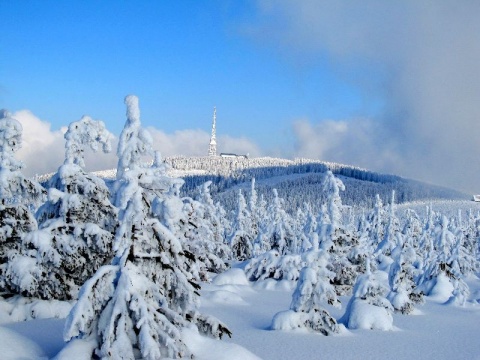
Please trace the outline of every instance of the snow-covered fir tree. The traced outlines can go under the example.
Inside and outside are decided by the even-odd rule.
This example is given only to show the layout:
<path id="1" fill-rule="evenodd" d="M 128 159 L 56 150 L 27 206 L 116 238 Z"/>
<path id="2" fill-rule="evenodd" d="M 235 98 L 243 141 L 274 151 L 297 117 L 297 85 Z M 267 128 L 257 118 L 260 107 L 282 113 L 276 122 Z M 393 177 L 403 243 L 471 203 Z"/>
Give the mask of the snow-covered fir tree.
<path id="1" fill-rule="evenodd" d="M 23 129 L 21 124 L 13 118 L 7 110 L 0 110 L 0 195 L 1 205 L 5 206 L 10 204 L 17 205 L 21 204 L 29 207 L 34 211 L 43 201 L 46 193 L 45 189 L 36 182 L 25 177 L 21 171 L 25 167 L 23 163 L 15 158 L 15 153 L 22 147 L 22 135 Z"/>
<path id="2" fill-rule="evenodd" d="M 37 229 L 37 223 L 32 212 L 44 198 L 45 191 L 39 184 L 26 178 L 22 173 L 23 163 L 15 159 L 15 153 L 21 147 L 22 139 L 22 126 L 17 120 L 13 119 L 8 111 L 2 110 L 0 114 L 0 228 L 0 295 L 6 295 L 17 292 L 6 276 L 8 257 L 13 255 L 18 250 L 25 235 Z"/>
<path id="3" fill-rule="evenodd" d="M 330 254 L 331 258 L 330 262 L 335 275 L 333 282 L 336 286 L 338 294 L 344 294 L 349 293 L 352 287 L 355 282 L 356 274 L 355 268 L 350 260 L 348 256 L 352 248 L 358 244 L 358 240 L 354 236 L 354 234 L 350 233 L 342 221 L 342 210 L 343 206 L 340 195 L 340 191 L 344 191 L 345 187 L 342 181 L 334 176 L 331 171 L 327 171 L 322 186 L 326 199 L 325 209 L 322 213 L 322 220 L 319 225 L 320 247 L 327 250 Z"/>
<path id="4" fill-rule="evenodd" d="M 218 273 L 227 269 L 228 262 L 231 258 L 231 249 L 225 242 L 222 226 L 221 222 L 217 215 L 218 208 L 214 205 L 209 192 L 210 183 L 208 182 L 199 188 L 201 202 L 188 198 L 182 199 L 185 216 L 181 220 L 184 224 L 182 228 L 181 236 L 184 249 L 195 255 L 199 268 L 200 279 L 204 281 L 208 280 L 208 272 Z"/>
<path id="5" fill-rule="evenodd" d="M 238 191 L 238 204 L 237 209 L 232 226 L 232 231 L 229 242 L 232 250 L 232 254 L 235 259 L 242 261 L 246 260 L 252 257 L 253 253 L 253 239 L 251 221 L 251 215 L 248 210 L 245 198 L 241 190 Z"/>
<path id="6" fill-rule="evenodd" d="M 319 251 L 310 251 L 305 254 L 305 261 L 306 265 L 301 271 L 296 288 L 292 296 L 292 302 L 289 311 L 280 312 L 275 315 L 272 323 L 272 328 L 276 330 L 289 330 L 297 328 L 306 328 L 327 335 L 338 333 L 339 329 L 337 322 L 329 313 L 325 308 L 326 304 L 339 307 L 340 303 L 337 297 L 335 289 L 330 283 L 335 274 L 327 269 L 329 256 L 324 250 Z"/>
<path id="7" fill-rule="evenodd" d="M 278 191 L 273 188 L 273 200 L 268 208 L 269 220 L 270 225 L 267 231 L 270 243 L 270 248 L 276 250 L 281 254 L 284 255 L 293 253 L 293 248 L 296 248 L 296 238 L 293 231 L 291 217 L 284 209 L 284 200 L 278 196 Z"/>
<path id="8" fill-rule="evenodd" d="M 382 271 L 372 272 L 370 266 L 370 259 L 367 259 L 366 272 L 358 277 L 353 290 L 353 295 L 349 302 L 346 312 L 341 321 L 349 328 L 354 329 L 358 328 L 367 329 L 391 330 L 393 325 L 393 308 L 387 297 L 389 290 L 387 274 Z"/>
<path id="9" fill-rule="evenodd" d="M 141 166 L 137 153 L 138 149 L 142 149 L 143 153 L 151 153 L 150 144 L 144 140 L 150 137 L 140 126 L 138 99 L 134 96 L 127 96 L 125 102 L 127 106 L 127 122 L 125 129 L 131 136 L 121 136 L 119 146 L 121 174 L 115 199 L 120 209 L 119 218 L 120 224 L 116 232 L 114 243 L 115 256 L 111 264 L 101 267 L 83 287 L 77 303 L 68 317 L 65 329 L 65 339 L 82 338 L 96 338 L 97 344 L 95 355 L 101 358 L 144 359 L 179 358 L 191 356 L 191 352 L 181 339 L 181 329 L 193 323 L 202 332 L 218 338 L 230 333 L 227 328 L 215 319 L 197 312 L 199 285 L 195 283 L 192 274 L 187 271 L 187 260 L 181 243 L 153 212 L 148 194 L 165 192 L 176 183 L 165 176 L 159 176 L 159 164 L 154 162 L 152 167 Z M 132 124 L 137 131 L 131 132 Z"/>
<path id="10" fill-rule="evenodd" d="M 379 244 L 375 252 L 378 256 L 389 256 L 394 247 L 399 243 L 398 237 L 401 236 L 400 231 L 400 224 L 395 212 L 395 191 L 392 191 L 391 200 L 388 211 L 386 223 L 386 227 L 384 232 L 384 236 L 382 240 Z M 381 262 L 384 259 L 380 259 Z"/>
<path id="11" fill-rule="evenodd" d="M 109 202 L 110 193 L 104 181 L 91 174 L 86 173 L 84 169 L 84 150 L 89 147 L 96 152 L 100 144 L 105 152 L 110 150 L 111 135 L 105 128 L 104 124 L 85 116 L 81 120 L 71 123 L 65 135 L 66 143 L 65 162 L 47 184 L 49 189 L 47 202 L 40 207 L 37 213 L 38 230 L 32 231 L 23 238 L 22 244 L 18 251 L 10 254 L 5 274 L 10 286 L 23 295 L 45 299 L 69 300 L 76 298 L 80 287 L 99 267 L 110 261 L 113 255 L 111 250 L 113 235 L 117 221 L 117 209 Z"/>

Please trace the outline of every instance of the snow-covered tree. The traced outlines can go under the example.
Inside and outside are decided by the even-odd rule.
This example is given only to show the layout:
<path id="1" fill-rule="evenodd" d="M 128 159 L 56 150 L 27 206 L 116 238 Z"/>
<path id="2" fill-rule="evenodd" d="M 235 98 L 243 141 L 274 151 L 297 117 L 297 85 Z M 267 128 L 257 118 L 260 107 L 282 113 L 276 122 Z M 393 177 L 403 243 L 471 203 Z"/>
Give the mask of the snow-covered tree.
<path id="1" fill-rule="evenodd" d="M 358 244 L 358 240 L 348 230 L 342 223 L 342 210 L 343 206 L 339 192 L 345 190 L 345 186 L 341 180 L 335 177 L 331 171 L 327 171 L 322 186 L 326 199 L 326 206 L 322 212 L 321 216 L 322 220 L 319 225 L 320 248 L 325 249 L 329 252 L 331 257 L 330 262 L 335 275 L 333 282 L 336 286 L 338 294 L 342 294 L 349 293 L 355 281 L 356 275 L 355 269 L 348 256 L 351 251 L 352 247 Z"/>
<path id="2" fill-rule="evenodd" d="M 371 242 L 372 248 L 375 250 L 384 238 L 385 224 L 385 212 L 382 201 L 378 193 L 375 198 L 375 203 L 374 208 L 367 218 L 369 223 L 369 238 Z"/>
<path id="3" fill-rule="evenodd" d="M 43 199 L 45 191 L 39 184 L 24 177 L 21 171 L 23 164 L 15 159 L 14 154 L 21 146 L 23 128 L 17 120 L 13 119 L 8 111 L 1 109 L 0 114 L 0 226 L 0 295 L 6 295 L 16 292 L 6 275 L 9 254 L 18 250 L 25 235 L 37 229 L 37 223 L 32 212 Z"/>
<path id="4" fill-rule="evenodd" d="M 272 328 L 278 330 L 288 330 L 296 328 L 307 328 L 325 335 L 330 335 L 338 332 L 339 328 L 335 318 L 332 317 L 325 308 L 326 304 L 338 307 L 341 306 L 334 288 L 330 282 L 335 274 L 327 269 L 329 255 L 324 251 L 309 251 L 306 255 L 306 265 L 301 271 L 296 288 L 292 296 L 292 301 L 290 310 L 278 313 L 274 316 Z"/>
<path id="5" fill-rule="evenodd" d="M 379 243 L 377 248 L 375 252 L 378 256 L 384 255 L 385 256 L 389 256 L 394 247 L 398 244 L 398 237 L 401 236 L 400 231 L 400 224 L 395 212 L 395 191 L 392 191 L 391 200 L 387 217 L 387 223 L 384 234 L 383 240 Z"/>
<path id="6" fill-rule="evenodd" d="M 252 241 L 253 239 L 251 231 L 251 215 L 247 208 L 246 201 L 240 189 L 238 195 L 238 205 L 234 220 L 232 227 L 232 233 L 229 240 L 233 255 L 235 259 L 242 261 L 246 260 L 252 257 L 253 253 L 253 246 Z"/>
<path id="7" fill-rule="evenodd" d="M 199 192 L 198 201 L 195 202 L 194 209 L 198 222 L 196 222 L 196 239 L 200 241 L 197 244 L 197 250 L 192 252 L 196 254 L 205 264 L 208 270 L 217 273 L 226 270 L 227 266 L 227 262 L 231 259 L 231 248 L 226 244 L 225 233 L 221 217 L 224 216 L 224 211 L 219 204 L 214 204 L 210 191 L 211 180 L 199 187 Z M 201 252 L 204 256 L 199 256 Z"/>
<path id="8" fill-rule="evenodd" d="M 393 325 L 393 319 L 392 315 L 393 309 L 392 305 L 386 297 L 389 291 L 386 274 L 381 271 L 372 272 L 370 268 L 370 260 L 367 260 L 366 272 L 358 277 L 353 290 L 353 295 L 347 307 L 346 312 L 341 321 L 345 323 L 348 328 L 357 329 L 355 328 L 386 330 L 391 330 Z"/>
<path id="9" fill-rule="evenodd" d="M 120 208 L 119 219 L 120 225 L 117 230 L 114 241 L 115 256 L 111 265 L 102 266 L 90 280 L 86 282 L 81 291 L 78 302 L 72 310 L 67 320 L 64 336 L 67 341 L 73 338 L 96 338 L 97 344 L 95 355 L 101 358 L 152 359 L 189 357 L 191 353 L 180 337 L 181 329 L 191 323 L 196 324 L 200 331 L 219 338 L 224 334 L 230 334 L 227 328 L 215 319 L 197 312 L 199 285 L 195 283 L 192 274 L 186 270 L 189 265 L 182 244 L 152 210 L 149 194 L 167 192 L 166 185 L 175 186 L 175 181 L 163 176 L 158 176 L 158 163 L 148 168 L 138 163 L 137 151 L 148 134 L 140 128 L 138 102 L 136 97 L 130 96 L 126 99 L 127 111 L 127 129 L 131 124 L 131 117 L 137 113 L 137 131 L 130 136 L 121 137 L 118 153 L 124 157 L 118 164 L 123 167 L 115 200 Z M 145 145 L 144 153 L 150 153 L 151 149 Z"/>
<path id="10" fill-rule="evenodd" d="M 105 128 L 102 122 L 95 121 L 88 117 L 84 117 L 70 125 L 65 135 L 66 142 L 65 161 L 48 183 L 49 190 L 47 201 L 37 212 L 39 230 L 29 232 L 23 239 L 22 246 L 15 252 L 10 253 L 5 275 L 11 287 L 26 296 L 47 299 L 69 300 L 75 298 L 81 285 L 101 266 L 110 260 L 113 255 L 111 247 L 117 220 L 117 209 L 109 202 L 110 193 L 104 181 L 91 174 L 86 173 L 82 167 L 84 163 L 84 150 L 88 146 L 94 150 L 98 149 L 98 145 L 102 145 L 103 151 L 109 151 L 111 135 Z"/>
<path id="11" fill-rule="evenodd" d="M 281 255 L 291 254 L 293 249 L 295 240 L 296 240 L 292 227 L 292 222 L 291 218 L 284 209 L 283 204 L 284 200 L 279 197 L 277 189 L 273 189 L 273 200 L 268 208 L 269 220 L 270 223 L 267 232 L 268 236 L 270 240 L 271 248 L 277 250 Z"/>
<path id="12" fill-rule="evenodd" d="M 118 161 L 117 172 L 117 179 L 121 179 L 127 170 L 133 170 L 141 166 L 141 160 L 143 156 L 153 156 L 153 151 L 152 147 L 153 141 L 149 132 L 141 127 L 140 116 L 140 112 L 138 104 L 138 99 L 135 95 L 130 95 L 125 98 L 125 102 L 127 106 L 127 113 L 126 111 L 127 121 L 121 133 L 117 150 Z"/>
<path id="13" fill-rule="evenodd" d="M 6 206 L 11 204 L 15 206 L 22 205 L 29 207 L 33 210 L 43 201 L 46 192 L 38 183 L 27 178 L 21 172 L 24 166 L 22 162 L 15 159 L 15 153 L 22 147 L 22 135 L 23 129 L 21 123 L 12 118 L 10 113 L 6 110 L 0 110 L 0 195 L 1 205 Z"/>

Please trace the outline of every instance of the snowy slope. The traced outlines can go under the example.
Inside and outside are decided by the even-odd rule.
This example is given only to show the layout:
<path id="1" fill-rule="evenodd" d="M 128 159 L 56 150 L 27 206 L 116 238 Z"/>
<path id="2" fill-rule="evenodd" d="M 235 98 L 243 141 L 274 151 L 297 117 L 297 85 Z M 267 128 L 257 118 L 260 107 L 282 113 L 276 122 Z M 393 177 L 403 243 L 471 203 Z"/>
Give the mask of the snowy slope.
<path id="1" fill-rule="evenodd" d="M 394 315 L 395 331 L 343 330 L 341 334 L 328 337 L 303 330 L 286 332 L 269 330 L 274 313 L 289 308 L 293 285 L 285 282 L 275 284 L 267 282 L 253 286 L 234 273 L 220 275 L 223 281 L 203 285 L 201 311 L 215 315 L 227 324 L 233 332 L 233 338 L 220 341 L 202 337 L 190 329 L 184 332 L 184 338 L 199 360 L 238 360 L 260 359 L 270 360 L 311 359 L 412 359 L 480 359 L 480 343 L 478 337 L 480 306 L 477 302 L 469 304 L 464 308 L 441 304 L 429 298 L 415 315 Z M 63 350 L 62 332 L 64 319 L 47 319 L 0 325 L 0 347 L 2 351 L 1 360 L 36 359 L 49 359 L 58 354 L 57 359 L 88 359 L 92 343 L 72 343 Z M 471 279 L 472 298 L 480 298 L 480 280 Z M 331 309 L 334 316 L 340 318 L 344 310 L 347 299 L 342 298 L 343 306 L 340 310 Z"/>

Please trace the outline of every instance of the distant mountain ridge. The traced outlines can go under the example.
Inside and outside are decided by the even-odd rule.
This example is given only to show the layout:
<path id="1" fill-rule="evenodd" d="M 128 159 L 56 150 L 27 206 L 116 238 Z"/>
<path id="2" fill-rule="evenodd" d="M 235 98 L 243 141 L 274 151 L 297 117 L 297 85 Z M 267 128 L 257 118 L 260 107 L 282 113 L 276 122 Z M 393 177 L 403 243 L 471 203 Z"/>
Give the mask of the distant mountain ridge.
<path id="1" fill-rule="evenodd" d="M 280 197 L 285 198 L 285 206 L 288 211 L 293 211 L 307 202 L 311 203 L 314 208 L 323 201 L 321 185 L 324 173 L 329 169 L 345 183 L 346 190 L 341 194 L 343 203 L 352 206 L 363 206 L 372 207 L 376 193 L 386 202 L 391 198 L 392 190 L 396 191 L 396 201 L 400 203 L 424 200 L 468 200 L 470 196 L 455 190 L 400 177 L 396 175 L 383 174 L 353 166 L 317 160 L 298 158 L 293 160 L 267 157 L 243 159 L 239 158 L 203 157 L 190 157 L 177 156 L 165 158 L 165 162 L 171 167 L 170 174 L 180 176 L 186 181 L 182 189 L 184 195 L 195 196 L 195 188 L 207 181 L 212 181 L 211 190 L 213 197 L 224 205 L 229 210 L 233 209 L 236 203 L 236 192 L 241 188 L 248 194 L 251 179 L 255 177 L 258 194 L 270 199 L 273 187 L 277 189 Z"/>
<path id="2" fill-rule="evenodd" d="M 273 187 L 277 189 L 280 197 L 285 198 L 286 210 L 293 211 L 307 201 L 315 206 L 323 201 L 321 184 L 325 171 L 330 170 L 345 183 L 346 189 L 341 195 L 343 203 L 350 206 L 361 206 L 372 207 L 376 193 L 386 202 L 391 196 L 392 190 L 396 191 L 396 201 L 400 203 L 431 200 L 470 200 L 470 195 L 451 189 L 389 174 L 383 174 L 354 166 L 304 158 L 288 159 L 266 157 L 256 158 L 240 158 L 171 156 L 164 159 L 169 168 L 167 174 L 174 177 L 182 177 L 186 182 L 182 188 L 183 195 L 195 197 L 196 188 L 207 181 L 212 181 L 211 192 L 215 200 L 221 202 L 229 211 L 235 206 L 238 189 L 249 192 L 251 179 L 255 177 L 257 191 L 267 199 L 271 197 Z M 107 180 L 115 179 L 116 173 L 115 169 L 94 172 L 96 175 Z M 51 174 L 36 178 L 41 182 L 45 181 Z"/>

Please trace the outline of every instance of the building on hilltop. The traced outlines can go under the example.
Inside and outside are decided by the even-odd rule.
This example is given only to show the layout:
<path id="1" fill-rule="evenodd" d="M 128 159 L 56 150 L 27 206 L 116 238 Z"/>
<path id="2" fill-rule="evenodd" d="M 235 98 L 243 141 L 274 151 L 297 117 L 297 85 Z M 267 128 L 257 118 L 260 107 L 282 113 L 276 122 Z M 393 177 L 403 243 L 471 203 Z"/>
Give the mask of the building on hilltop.
<path id="1" fill-rule="evenodd" d="M 216 141 L 216 107 L 214 107 L 213 119 L 212 128 L 211 137 L 209 145 L 208 156 L 215 157 L 213 156 L 217 156 Z"/>
<path id="2" fill-rule="evenodd" d="M 248 159 L 248 154 L 244 155 L 242 155 L 231 153 L 222 153 L 221 152 L 220 157 L 225 158 L 235 158 Z"/>

